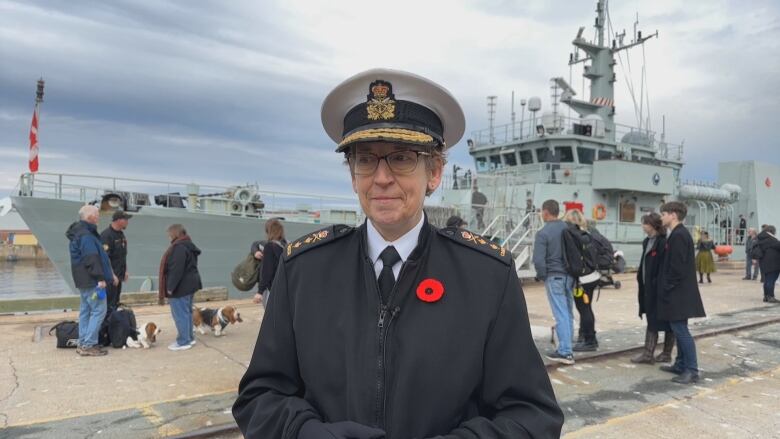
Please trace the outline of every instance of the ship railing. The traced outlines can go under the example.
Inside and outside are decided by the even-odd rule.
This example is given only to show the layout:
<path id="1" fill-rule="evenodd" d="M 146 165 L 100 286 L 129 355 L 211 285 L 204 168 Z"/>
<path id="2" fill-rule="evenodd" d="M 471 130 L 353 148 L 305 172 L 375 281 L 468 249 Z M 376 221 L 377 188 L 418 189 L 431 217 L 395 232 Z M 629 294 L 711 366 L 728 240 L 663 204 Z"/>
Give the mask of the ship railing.
<path id="1" fill-rule="evenodd" d="M 105 195 L 115 193 L 126 197 L 127 208 L 136 210 L 145 206 L 176 206 L 203 213 L 234 216 L 244 216 L 265 218 L 292 215 L 297 221 L 361 223 L 364 217 L 354 197 L 296 193 L 292 192 L 262 190 L 253 185 L 222 186 L 140 179 L 108 177 L 77 174 L 53 173 L 26 173 L 21 175 L 14 191 L 18 196 L 67 200 L 87 203 L 100 202 Z M 249 201 L 237 199 L 236 190 L 250 187 L 257 198 Z M 231 210 L 231 204 L 240 201 L 244 207 L 239 211 Z M 340 218 L 321 218 L 320 214 L 335 215 Z M 256 210 L 245 206 L 257 206 Z M 212 208 L 216 206 L 225 208 Z"/>
<path id="2" fill-rule="evenodd" d="M 498 215 L 489 223 L 485 229 L 480 232 L 483 237 L 488 237 L 490 241 L 494 240 L 499 232 L 499 228 L 495 226 L 500 222 L 505 224 L 506 219 L 506 215 Z M 488 235 L 492 233 L 489 237 Z"/>
<path id="3" fill-rule="evenodd" d="M 557 135 L 574 135 L 578 133 L 576 126 L 591 125 L 591 136 L 582 136 L 600 139 L 608 138 L 604 123 L 599 121 L 585 120 L 578 118 L 560 115 L 546 115 L 542 117 L 530 118 L 512 123 L 499 125 L 481 130 L 473 131 L 471 137 L 468 142 L 470 149 L 492 145 L 499 145 Z M 632 145 L 649 147 L 656 151 L 663 158 L 682 161 L 683 145 L 672 143 L 658 138 L 656 131 L 650 129 L 615 123 L 614 132 L 615 140 Z M 628 141 L 622 142 L 624 136 Z"/>
<path id="4" fill-rule="evenodd" d="M 482 190 L 492 186 L 503 187 L 540 183 L 559 184 L 591 184 L 592 178 L 592 167 L 573 163 L 537 163 L 508 167 L 478 168 L 478 174 L 468 176 L 445 174 L 442 178 L 442 190 L 466 190 L 475 187 Z"/>
<path id="5" fill-rule="evenodd" d="M 439 188 L 446 190 L 468 190 L 472 189 L 472 185 L 476 182 L 476 175 L 468 174 L 469 175 L 460 174 L 460 175 L 456 173 L 454 174 L 447 173 L 442 176 L 442 180 Z"/>

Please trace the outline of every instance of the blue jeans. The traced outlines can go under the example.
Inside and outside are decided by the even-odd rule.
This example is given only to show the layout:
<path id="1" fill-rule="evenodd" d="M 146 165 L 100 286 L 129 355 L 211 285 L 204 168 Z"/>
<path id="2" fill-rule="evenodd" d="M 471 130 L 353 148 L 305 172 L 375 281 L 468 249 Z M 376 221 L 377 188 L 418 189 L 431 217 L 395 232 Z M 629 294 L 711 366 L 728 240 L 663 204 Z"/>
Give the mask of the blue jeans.
<path id="1" fill-rule="evenodd" d="M 774 292 L 776 282 L 780 276 L 780 272 L 764 273 L 764 283 L 763 285 L 764 295 L 765 298 L 775 297 Z"/>
<path id="2" fill-rule="evenodd" d="M 194 295 L 191 294 L 183 297 L 175 298 L 169 298 L 169 304 L 171 309 L 171 313 L 178 333 L 176 340 L 177 344 L 181 346 L 191 343 L 194 337 L 193 334 L 192 312 L 193 300 Z"/>
<path id="3" fill-rule="evenodd" d="M 98 336 L 100 328 L 106 314 L 107 308 L 107 302 L 105 297 L 101 299 L 97 297 L 96 287 L 87 289 L 80 289 L 79 337 L 79 345 L 83 348 L 89 348 L 98 344 Z"/>
<path id="4" fill-rule="evenodd" d="M 694 373 L 698 373 L 698 367 L 696 349 L 694 340 L 688 329 L 688 320 L 682 320 L 680 321 L 673 321 L 669 322 L 673 332 L 677 341 L 677 355 L 675 360 L 674 367 L 682 371 L 689 370 Z"/>
<path id="5" fill-rule="evenodd" d="M 545 279 L 545 287 L 550 305 L 556 324 L 556 333 L 559 341 L 558 348 L 558 353 L 562 355 L 572 355 L 572 342 L 574 334 L 573 329 L 573 303 L 574 305 L 573 293 L 574 279 L 568 275 L 560 274 L 558 275 L 551 275 Z"/>
<path id="6" fill-rule="evenodd" d="M 745 269 L 745 277 L 748 278 L 753 278 L 752 273 L 753 265 L 753 261 L 750 257 L 749 254 L 746 258 Z"/>

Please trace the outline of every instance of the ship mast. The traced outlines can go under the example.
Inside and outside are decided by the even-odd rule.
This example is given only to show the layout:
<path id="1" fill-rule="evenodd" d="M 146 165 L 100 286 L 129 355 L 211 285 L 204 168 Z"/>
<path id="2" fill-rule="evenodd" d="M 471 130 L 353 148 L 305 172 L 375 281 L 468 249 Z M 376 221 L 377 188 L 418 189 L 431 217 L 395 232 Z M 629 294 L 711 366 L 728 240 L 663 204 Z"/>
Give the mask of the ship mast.
<path id="1" fill-rule="evenodd" d="M 605 44 L 605 28 L 607 21 L 607 0 L 598 0 L 596 8 L 597 14 L 595 24 L 597 38 L 595 42 L 585 40 L 582 35 L 585 30 L 582 26 L 573 42 L 575 53 L 570 56 L 569 66 L 590 61 L 590 65 L 584 65 L 583 76 L 590 81 L 590 101 L 573 99 L 573 93 L 562 95 L 561 101 L 569 106 L 582 117 L 590 115 L 597 115 L 604 121 L 606 138 L 615 142 L 615 122 L 614 85 L 616 78 L 614 67 L 616 63 L 614 56 L 619 52 L 643 44 L 647 40 L 658 35 L 657 31 L 651 35 L 643 37 L 641 31 L 635 31 L 634 39 L 628 44 L 623 44 L 624 33 L 615 35 L 611 47 Z M 583 58 L 579 58 L 579 49 L 587 55 Z"/>

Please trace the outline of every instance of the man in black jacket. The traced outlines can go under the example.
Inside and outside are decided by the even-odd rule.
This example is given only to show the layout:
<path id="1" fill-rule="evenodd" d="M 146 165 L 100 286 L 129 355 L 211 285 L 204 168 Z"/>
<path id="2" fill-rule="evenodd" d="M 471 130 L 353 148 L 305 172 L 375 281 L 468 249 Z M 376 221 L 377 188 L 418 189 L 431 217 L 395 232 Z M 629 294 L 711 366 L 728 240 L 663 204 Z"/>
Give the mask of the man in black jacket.
<path id="1" fill-rule="evenodd" d="M 423 211 L 423 200 L 440 185 L 446 147 L 455 144 L 463 133 L 464 119 L 460 106 L 444 88 L 421 77 L 403 72 L 378 69 L 356 75 L 335 88 L 323 103 L 322 113 L 324 128 L 346 156 L 354 188 L 368 220 L 360 227 L 332 226 L 288 243 L 278 269 L 252 360 L 241 382 L 232 413 L 246 438 L 310 439 L 331 438 L 558 438 L 564 421 L 545 369 L 532 340 L 525 301 L 510 252 L 471 232 L 454 228 L 437 229 L 428 222 Z"/>
<path id="2" fill-rule="evenodd" d="M 676 360 L 672 366 L 662 366 L 661 370 L 677 374 L 673 381 L 682 384 L 690 384 L 698 381 L 699 375 L 695 343 L 688 329 L 688 318 L 706 317 L 697 282 L 693 238 L 682 223 L 687 213 L 685 204 L 678 202 L 667 202 L 660 208 L 663 225 L 669 230 L 665 246 L 665 255 L 658 283 L 659 287 L 658 318 L 663 321 L 668 321 L 675 336 L 678 348 Z"/>
<path id="3" fill-rule="evenodd" d="M 124 232 L 128 225 L 128 220 L 133 217 L 121 210 L 116 210 L 113 215 L 111 223 L 100 235 L 104 250 L 108 256 L 114 273 L 118 279 L 117 285 L 109 284 L 107 288 L 107 296 L 108 313 L 116 309 L 120 301 L 120 297 L 123 283 L 127 281 L 128 277 L 127 265 L 126 261 L 127 255 L 127 241 Z"/>

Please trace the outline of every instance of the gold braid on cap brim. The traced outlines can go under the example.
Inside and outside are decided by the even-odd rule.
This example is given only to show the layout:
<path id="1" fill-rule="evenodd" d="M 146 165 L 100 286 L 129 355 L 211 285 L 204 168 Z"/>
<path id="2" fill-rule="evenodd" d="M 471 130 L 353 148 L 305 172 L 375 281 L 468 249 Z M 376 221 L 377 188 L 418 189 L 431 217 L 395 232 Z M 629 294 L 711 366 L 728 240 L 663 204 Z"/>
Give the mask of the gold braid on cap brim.
<path id="1" fill-rule="evenodd" d="M 435 145 L 436 142 L 432 136 L 421 132 L 406 129 L 394 128 L 378 128 L 359 131 L 346 136 L 338 145 L 339 148 L 354 142 L 374 140 L 386 140 L 423 145 Z"/>

